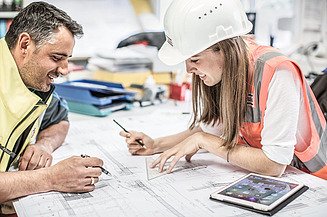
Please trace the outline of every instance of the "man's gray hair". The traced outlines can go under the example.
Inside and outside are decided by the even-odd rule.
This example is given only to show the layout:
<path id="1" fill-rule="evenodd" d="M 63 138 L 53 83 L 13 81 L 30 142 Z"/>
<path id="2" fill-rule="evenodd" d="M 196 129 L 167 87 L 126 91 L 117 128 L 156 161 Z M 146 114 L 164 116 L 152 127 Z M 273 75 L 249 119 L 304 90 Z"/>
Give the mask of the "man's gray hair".
<path id="1" fill-rule="evenodd" d="M 74 20 L 63 11 L 59 9 L 52 5 L 45 2 L 33 2 L 26 7 L 21 10 L 18 14 L 13 20 L 8 31 L 5 36 L 5 39 L 10 50 L 16 45 L 19 35 L 24 32 L 28 33 L 31 37 L 35 43 L 37 47 L 39 46 L 48 40 L 50 40 L 52 36 L 57 29 L 62 26 L 66 27 L 73 35 L 73 36 L 80 37 L 83 35 L 83 30 L 81 25 Z"/>

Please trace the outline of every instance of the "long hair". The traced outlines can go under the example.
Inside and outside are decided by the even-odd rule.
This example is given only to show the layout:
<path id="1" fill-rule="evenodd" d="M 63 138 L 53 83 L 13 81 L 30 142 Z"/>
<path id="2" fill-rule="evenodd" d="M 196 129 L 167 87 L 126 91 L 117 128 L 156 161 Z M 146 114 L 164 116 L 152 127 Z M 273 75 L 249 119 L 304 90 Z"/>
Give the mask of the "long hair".
<path id="1" fill-rule="evenodd" d="M 223 134 L 225 141 L 223 145 L 230 149 L 231 149 L 236 145 L 240 128 L 245 119 L 246 105 L 248 69 L 249 65 L 248 52 L 246 44 L 242 37 L 234 37 L 234 38 L 223 40 L 210 47 L 215 52 L 222 51 L 224 62 L 221 82 L 213 86 L 206 86 L 199 77 L 193 74 L 192 89 L 192 96 L 194 117 L 190 127 L 192 129 L 201 122 L 213 125 L 217 123 L 222 124 Z"/>
<path id="2" fill-rule="evenodd" d="M 17 42 L 19 35 L 24 32 L 28 33 L 38 47 L 53 36 L 54 32 L 61 26 L 65 27 L 75 36 L 80 37 L 83 35 L 83 31 L 82 26 L 75 21 L 63 11 L 50 4 L 43 2 L 33 2 L 19 12 L 19 13 L 13 20 L 8 31 L 5 36 L 5 39 L 10 50 L 14 47 Z"/>

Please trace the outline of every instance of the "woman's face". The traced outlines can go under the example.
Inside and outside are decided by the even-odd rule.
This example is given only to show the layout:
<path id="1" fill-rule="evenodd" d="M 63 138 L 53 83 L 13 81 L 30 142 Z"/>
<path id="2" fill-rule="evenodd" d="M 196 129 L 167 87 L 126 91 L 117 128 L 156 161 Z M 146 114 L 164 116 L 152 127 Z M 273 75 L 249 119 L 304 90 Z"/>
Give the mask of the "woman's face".
<path id="1" fill-rule="evenodd" d="M 222 74 L 223 64 L 224 59 L 223 54 L 221 51 L 214 51 L 211 49 L 207 49 L 193 56 L 186 60 L 186 69 L 188 73 L 193 73 L 199 77 L 207 86 L 213 86 L 220 82 Z"/>

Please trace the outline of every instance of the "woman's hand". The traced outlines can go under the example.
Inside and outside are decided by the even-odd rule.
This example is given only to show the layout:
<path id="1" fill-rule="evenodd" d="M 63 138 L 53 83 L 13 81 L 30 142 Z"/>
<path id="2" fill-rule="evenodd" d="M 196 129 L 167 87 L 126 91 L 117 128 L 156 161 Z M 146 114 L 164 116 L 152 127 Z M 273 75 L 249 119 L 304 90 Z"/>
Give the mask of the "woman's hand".
<path id="1" fill-rule="evenodd" d="M 125 140 L 130 153 L 133 155 L 151 155 L 155 153 L 156 153 L 154 145 L 154 141 L 152 138 L 141 132 L 131 131 L 128 133 L 124 131 L 122 131 L 118 134 L 121 136 L 126 138 Z M 140 142 L 144 144 L 144 146 L 141 145 Z"/>
<path id="2" fill-rule="evenodd" d="M 198 150 L 202 148 L 200 145 L 200 142 L 202 137 L 202 133 L 196 133 L 184 140 L 172 148 L 169 149 L 163 152 L 151 165 L 153 169 L 157 164 L 159 168 L 159 172 L 163 172 L 164 166 L 166 162 L 170 157 L 174 156 L 174 157 L 167 170 L 167 173 L 170 173 L 178 161 L 184 156 L 185 156 L 185 160 L 189 162 L 191 158 Z"/>

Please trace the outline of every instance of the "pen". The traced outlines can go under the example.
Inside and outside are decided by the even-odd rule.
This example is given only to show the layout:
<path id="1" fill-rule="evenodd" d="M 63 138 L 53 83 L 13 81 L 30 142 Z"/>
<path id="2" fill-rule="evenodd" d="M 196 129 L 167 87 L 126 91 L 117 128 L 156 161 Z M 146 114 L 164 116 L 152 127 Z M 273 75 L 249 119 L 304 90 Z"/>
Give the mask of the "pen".
<path id="1" fill-rule="evenodd" d="M 112 176 L 110 172 L 104 168 L 100 166 L 95 166 L 98 167 L 99 167 L 103 173 L 109 176 Z M 84 158 L 91 157 L 85 154 L 81 154 L 81 157 Z"/>
<path id="2" fill-rule="evenodd" d="M 15 158 L 16 156 L 16 154 L 5 147 L 0 144 L 0 149 L 5 153 L 9 155 L 10 155 L 11 158 Z"/>
<path id="3" fill-rule="evenodd" d="M 128 131 L 115 120 L 113 119 L 114 122 L 120 127 L 121 127 L 121 129 L 127 133 L 129 133 L 129 131 Z M 146 145 L 139 139 L 134 140 L 140 145 L 143 147 Z"/>

